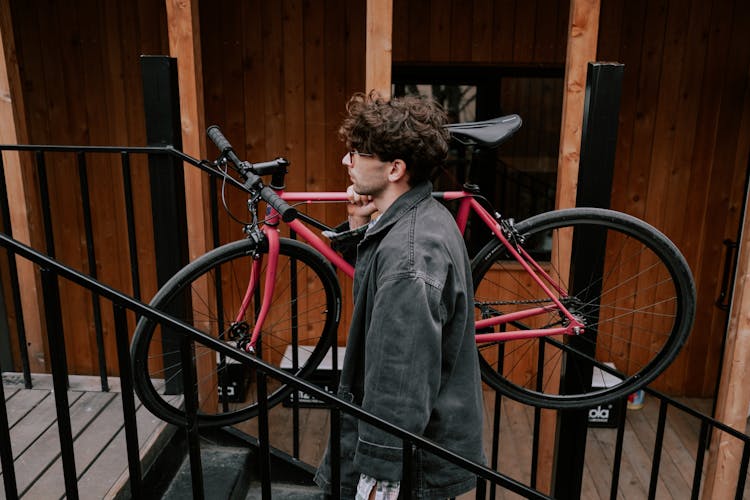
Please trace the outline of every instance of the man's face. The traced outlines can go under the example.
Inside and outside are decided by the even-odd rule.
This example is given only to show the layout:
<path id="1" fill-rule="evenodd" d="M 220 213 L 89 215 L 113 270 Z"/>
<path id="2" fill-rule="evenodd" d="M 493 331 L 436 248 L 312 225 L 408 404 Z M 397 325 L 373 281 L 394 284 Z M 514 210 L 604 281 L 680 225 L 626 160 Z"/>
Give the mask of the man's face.
<path id="1" fill-rule="evenodd" d="M 388 184 L 388 168 L 389 162 L 385 162 L 381 160 L 373 154 L 367 153 L 363 153 L 353 150 L 345 155 L 341 163 L 346 166 L 355 192 L 361 195 L 368 195 L 376 197 L 384 191 Z"/>

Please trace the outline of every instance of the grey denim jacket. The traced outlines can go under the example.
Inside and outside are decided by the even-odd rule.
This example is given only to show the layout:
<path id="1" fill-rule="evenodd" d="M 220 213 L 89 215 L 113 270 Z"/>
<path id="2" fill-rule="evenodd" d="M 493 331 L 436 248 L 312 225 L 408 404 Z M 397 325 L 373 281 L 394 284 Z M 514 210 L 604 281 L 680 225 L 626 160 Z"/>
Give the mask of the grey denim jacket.
<path id="1" fill-rule="evenodd" d="M 400 427 L 429 439 L 473 461 L 483 463 L 482 440 L 482 395 L 473 324 L 473 292 L 470 266 L 463 241 L 451 213 L 431 196 L 432 185 L 426 181 L 401 196 L 367 232 L 358 247 L 354 286 L 354 308 L 339 388 L 339 396 Z M 381 480 L 402 480 L 402 440 L 344 414 L 341 437 L 341 498 L 353 497 L 360 472 Z M 415 498 L 443 498 L 456 496 L 475 487 L 474 475 L 431 454 L 416 450 L 413 481 Z M 330 493 L 330 468 L 327 452 L 316 476 L 316 482 Z"/>

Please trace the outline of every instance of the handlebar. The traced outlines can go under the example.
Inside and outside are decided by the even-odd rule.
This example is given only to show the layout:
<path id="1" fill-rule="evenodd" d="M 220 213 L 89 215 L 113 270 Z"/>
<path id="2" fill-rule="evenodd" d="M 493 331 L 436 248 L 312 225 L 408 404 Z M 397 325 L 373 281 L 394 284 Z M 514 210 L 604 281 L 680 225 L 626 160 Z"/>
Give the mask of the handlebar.
<path id="1" fill-rule="evenodd" d="M 265 201 L 279 213 L 283 221 L 290 222 L 297 217 L 297 210 L 289 205 L 288 203 L 279 197 L 273 189 L 263 184 L 261 178 L 252 171 L 252 165 L 241 161 L 237 156 L 229 142 L 220 130 L 218 126 L 214 125 L 208 128 L 206 132 L 208 136 L 220 151 L 222 156 L 226 156 L 235 166 L 243 177 L 245 181 L 244 185 L 247 190 L 251 192 L 258 192 L 261 198 Z"/>

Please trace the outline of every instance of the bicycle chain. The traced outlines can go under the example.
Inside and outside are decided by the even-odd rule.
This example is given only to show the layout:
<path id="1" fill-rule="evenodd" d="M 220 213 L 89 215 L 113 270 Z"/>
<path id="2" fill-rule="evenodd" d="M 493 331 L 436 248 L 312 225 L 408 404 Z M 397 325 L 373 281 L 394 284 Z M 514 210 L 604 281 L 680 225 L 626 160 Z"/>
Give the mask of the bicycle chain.
<path id="1" fill-rule="evenodd" d="M 505 301 L 489 302 L 485 301 L 475 302 L 476 304 L 483 305 L 526 305 L 531 304 L 548 303 L 553 301 L 550 299 L 526 299 L 528 300 L 509 301 Z"/>

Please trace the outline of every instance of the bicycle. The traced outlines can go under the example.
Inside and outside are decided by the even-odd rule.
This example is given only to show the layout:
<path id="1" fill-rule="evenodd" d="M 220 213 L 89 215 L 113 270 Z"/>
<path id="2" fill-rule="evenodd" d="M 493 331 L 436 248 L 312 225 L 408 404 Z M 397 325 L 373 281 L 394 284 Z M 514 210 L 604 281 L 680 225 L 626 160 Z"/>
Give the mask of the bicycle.
<path id="1" fill-rule="evenodd" d="M 472 260 L 475 293 L 476 337 L 483 381 L 522 403 L 551 408 L 588 408 L 635 392 L 658 376 L 675 357 L 689 335 L 695 312 L 695 286 L 685 259 L 671 241 L 647 223 L 617 211 L 594 208 L 576 208 L 547 212 L 516 223 L 497 214 L 475 186 L 465 185 L 463 190 L 432 193 L 437 199 L 458 203 L 456 223 L 463 234 L 473 213 L 494 237 Z M 201 164 L 249 194 L 248 207 L 252 220 L 244 225 L 245 238 L 213 249 L 184 267 L 157 292 L 150 305 L 175 314 L 182 308 L 186 314 L 181 319 L 209 335 L 253 353 L 276 366 L 283 365 L 302 378 L 311 376 L 335 341 L 341 310 L 341 291 L 335 269 L 353 277 L 353 267 L 313 230 L 332 231 L 329 226 L 297 209 L 312 202 L 346 202 L 346 193 L 285 192 L 283 186 L 289 163 L 283 159 L 254 164 L 241 160 L 215 125 L 206 131 L 221 153 L 216 161 Z M 159 417 L 176 425 L 185 422 L 184 409 L 170 397 L 170 382 L 182 371 L 179 354 L 172 365 L 161 359 L 177 349 L 180 336 L 163 329 L 147 318 L 139 319 L 131 347 L 136 390 L 146 407 Z M 447 125 L 454 139 L 471 148 L 497 148 L 521 127 L 521 118 L 512 114 L 489 121 Z M 200 373 L 195 391 L 202 398 L 217 397 L 232 362 L 197 343 L 191 347 L 193 363 L 209 366 Z M 231 405 L 222 397 L 217 412 L 203 410 L 197 415 L 199 426 L 228 426 L 257 414 L 257 403 L 251 399 Z M 291 389 L 278 384 L 269 391 L 269 405 L 276 405 L 290 395 Z M 284 222 L 298 239 L 280 237 L 278 226 Z M 259 201 L 267 202 L 266 218 L 258 218 Z M 242 180 L 229 176 L 229 166 Z M 271 175 L 268 186 L 260 178 Z"/>

